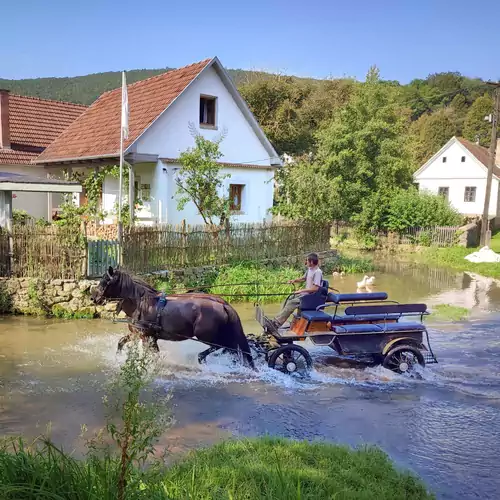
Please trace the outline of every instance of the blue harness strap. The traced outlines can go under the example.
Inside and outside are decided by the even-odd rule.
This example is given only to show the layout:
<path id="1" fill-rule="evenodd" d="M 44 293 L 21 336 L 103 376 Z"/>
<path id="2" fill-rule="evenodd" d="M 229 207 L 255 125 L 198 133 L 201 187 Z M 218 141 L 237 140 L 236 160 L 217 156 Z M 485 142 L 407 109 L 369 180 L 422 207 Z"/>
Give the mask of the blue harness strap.
<path id="1" fill-rule="evenodd" d="M 157 303 L 156 307 L 157 313 L 157 315 L 156 319 L 158 326 L 160 323 L 160 319 L 161 313 L 164 307 L 166 306 L 167 302 L 166 294 L 163 292 L 159 295 Z"/>

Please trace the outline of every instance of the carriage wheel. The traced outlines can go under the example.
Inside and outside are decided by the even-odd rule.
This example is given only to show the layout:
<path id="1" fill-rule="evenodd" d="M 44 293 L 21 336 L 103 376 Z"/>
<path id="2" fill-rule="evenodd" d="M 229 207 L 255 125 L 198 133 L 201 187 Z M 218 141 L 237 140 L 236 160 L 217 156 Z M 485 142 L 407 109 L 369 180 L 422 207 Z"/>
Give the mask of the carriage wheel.
<path id="1" fill-rule="evenodd" d="M 296 373 L 302 376 L 306 375 L 312 367 L 312 359 L 308 351 L 302 347 L 291 344 L 282 346 L 273 351 L 269 357 L 268 366 L 281 372 L 287 374 L 292 374 Z"/>
<path id="2" fill-rule="evenodd" d="M 402 345 L 394 348 L 388 352 L 384 359 L 382 364 L 384 368 L 386 368 L 400 374 L 414 372 L 416 366 L 419 365 L 423 367 L 425 366 L 425 361 L 423 356 L 419 349 L 415 347 L 406 345 Z"/>

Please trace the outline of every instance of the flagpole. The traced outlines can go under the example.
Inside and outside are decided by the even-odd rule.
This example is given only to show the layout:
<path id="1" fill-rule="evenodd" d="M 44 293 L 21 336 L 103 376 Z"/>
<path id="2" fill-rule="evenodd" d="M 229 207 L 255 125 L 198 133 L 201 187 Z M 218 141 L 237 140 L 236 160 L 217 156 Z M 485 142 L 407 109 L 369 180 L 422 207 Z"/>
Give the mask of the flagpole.
<path id="1" fill-rule="evenodd" d="M 122 72 L 122 85 L 121 108 L 120 139 L 119 177 L 118 204 L 118 214 L 117 218 L 118 222 L 118 237 L 120 249 L 119 256 L 119 262 L 122 266 L 122 251 L 123 247 L 122 242 L 123 236 L 122 213 L 123 182 L 123 173 L 124 153 L 123 151 L 125 128 L 126 127 L 128 138 L 128 94 L 126 85 L 125 72 Z"/>

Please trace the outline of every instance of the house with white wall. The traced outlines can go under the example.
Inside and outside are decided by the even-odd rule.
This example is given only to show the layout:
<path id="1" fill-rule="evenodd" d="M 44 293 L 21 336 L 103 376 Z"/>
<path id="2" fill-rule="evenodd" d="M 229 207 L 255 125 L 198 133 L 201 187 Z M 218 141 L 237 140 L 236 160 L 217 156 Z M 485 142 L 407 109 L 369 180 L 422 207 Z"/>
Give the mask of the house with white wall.
<path id="1" fill-rule="evenodd" d="M 181 153 L 194 145 L 193 132 L 201 134 L 208 139 L 213 140 L 224 135 L 220 145 L 222 174 L 230 174 L 225 180 L 224 190 L 231 196 L 233 212 L 232 220 L 236 222 L 261 222 L 268 217 L 273 203 L 273 181 L 275 169 L 281 165 L 281 160 L 218 59 L 212 58 L 128 85 L 129 117 L 129 136 L 124 145 L 125 161 L 133 167 L 136 196 L 144 201 L 144 205 L 137 215 L 141 223 L 178 223 L 185 219 L 188 224 L 202 223 L 202 219 L 192 202 L 181 212 L 177 210 L 175 172 L 180 168 L 179 157 Z M 55 175 L 63 169 L 84 172 L 117 164 L 119 159 L 121 106 L 121 88 L 102 95 L 32 162 Z M 118 192 L 118 179 L 108 175 L 103 184 L 102 209 L 111 214 L 115 209 Z"/>
<path id="2" fill-rule="evenodd" d="M 414 174 L 414 180 L 418 185 L 420 190 L 424 190 L 444 196 L 462 215 L 473 217 L 482 215 L 485 200 L 489 153 L 487 149 L 463 138 L 453 137 Z M 499 194 L 500 174 L 499 148 L 497 148 L 496 166 L 494 166 L 489 208 L 489 216 L 493 221 L 493 225 L 497 226 L 500 219 L 500 198 Z"/>
<path id="3" fill-rule="evenodd" d="M 7 90 L 0 90 L 0 174 L 16 176 L 28 176 L 32 178 L 47 178 L 47 172 L 43 166 L 36 166 L 31 163 L 52 142 L 87 108 L 83 105 L 24 96 L 14 95 Z M 60 195 L 44 192 L 23 191 L 13 191 L 12 208 L 16 210 L 24 210 L 34 217 L 49 220 L 52 215 L 52 205 L 60 199 Z"/>

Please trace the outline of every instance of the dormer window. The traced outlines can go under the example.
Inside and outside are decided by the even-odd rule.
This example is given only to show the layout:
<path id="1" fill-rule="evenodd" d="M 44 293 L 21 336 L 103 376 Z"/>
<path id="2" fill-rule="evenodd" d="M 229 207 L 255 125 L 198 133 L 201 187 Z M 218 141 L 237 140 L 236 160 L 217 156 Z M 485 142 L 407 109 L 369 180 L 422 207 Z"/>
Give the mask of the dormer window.
<path id="1" fill-rule="evenodd" d="M 442 158 L 442 163 L 446 163 L 447 161 L 447 157 L 445 156 L 443 157 Z"/>
<path id="2" fill-rule="evenodd" d="M 206 96 L 200 96 L 200 126 L 211 127 L 216 127 L 216 97 Z"/>

